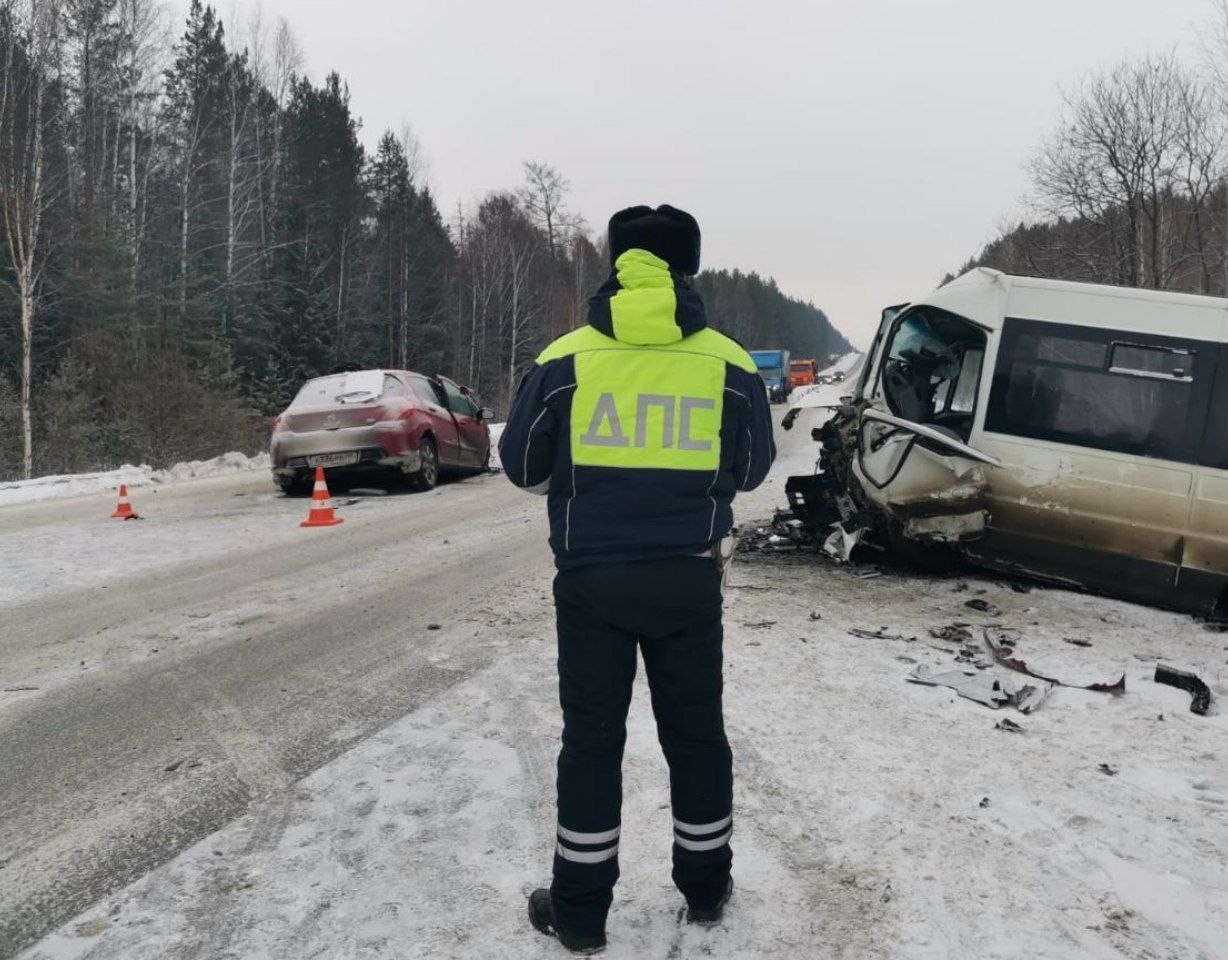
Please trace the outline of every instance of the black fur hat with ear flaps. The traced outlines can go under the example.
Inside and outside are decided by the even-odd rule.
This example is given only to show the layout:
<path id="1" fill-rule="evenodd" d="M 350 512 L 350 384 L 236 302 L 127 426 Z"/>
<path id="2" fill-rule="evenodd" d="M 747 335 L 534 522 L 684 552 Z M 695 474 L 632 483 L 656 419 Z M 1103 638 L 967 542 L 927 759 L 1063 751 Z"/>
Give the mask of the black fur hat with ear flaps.
<path id="1" fill-rule="evenodd" d="M 647 206 L 630 207 L 617 213 L 610 219 L 608 233 L 611 260 L 614 264 L 620 255 L 630 249 L 643 249 L 665 260 L 673 271 L 688 276 L 698 274 L 700 265 L 701 237 L 699 225 L 692 215 L 668 205 L 662 205 L 654 209 Z"/>

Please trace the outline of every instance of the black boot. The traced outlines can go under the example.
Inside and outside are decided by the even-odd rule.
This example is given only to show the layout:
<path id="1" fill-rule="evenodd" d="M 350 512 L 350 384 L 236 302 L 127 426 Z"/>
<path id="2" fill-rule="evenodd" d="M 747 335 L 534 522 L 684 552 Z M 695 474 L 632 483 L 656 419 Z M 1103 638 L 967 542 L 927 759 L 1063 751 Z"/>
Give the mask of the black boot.
<path id="1" fill-rule="evenodd" d="M 582 936 L 572 935 L 558 928 L 555 923 L 553 907 L 549 891 L 543 887 L 533 891 L 528 900 L 528 915 L 533 928 L 546 935 L 557 937 L 561 944 L 574 954 L 585 956 L 597 953 L 606 948 L 606 939 L 604 934 L 596 936 Z"/>
<path id="2" fill-rule="evenodd" d="M 687 914 L 687 922 L 708 925 L 718 923 L 722 918 L 724 909 L 732 896 L 733 888 L 733 881 L 731 877 L 723 894 L 713 908 L 705 909 L 699 909 L 692 907 L 688 907 Z"/>

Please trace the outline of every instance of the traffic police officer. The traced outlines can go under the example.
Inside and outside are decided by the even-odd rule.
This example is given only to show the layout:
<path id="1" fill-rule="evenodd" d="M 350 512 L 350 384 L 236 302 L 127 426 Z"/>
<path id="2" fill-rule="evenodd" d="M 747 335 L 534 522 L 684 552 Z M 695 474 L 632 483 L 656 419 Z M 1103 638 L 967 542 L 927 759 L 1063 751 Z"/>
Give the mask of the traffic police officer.
<path id="1" fill-rule="evenodd" d="M 673 879 L 686 899 L 690 921 L 716 922 L 731 894 L 732 762 L 722 716 L 722 571 L 731 543 L 733 497 L 762 483 L 775 457 L 769 406 L 754 362 L 736 342 L 708 327 L 702 301 L 688 281 L 699 270 L 700 232 L 694 217 L 673 207 L 640 207 L 618 212 L 609 223 L 609 243 L 614 273 L 590 301 L 588 324 L 550 344 L 522 384 L 499 446 L 504 469 L 516 486 L 547 494 L 552 546 L 558 569 L 555 585 L 560 693 L 564 725 L 558 765 L 558 823 L 551 889 L 534 891 L 528 907 L 532 924 L 577 953 L 591 953 L 605 946 L 605 922 L 617 878 L 621 812 L 621 764 L 638 649 L 643 655 L 660 742 L 669 765 L 674 826 Z"/>

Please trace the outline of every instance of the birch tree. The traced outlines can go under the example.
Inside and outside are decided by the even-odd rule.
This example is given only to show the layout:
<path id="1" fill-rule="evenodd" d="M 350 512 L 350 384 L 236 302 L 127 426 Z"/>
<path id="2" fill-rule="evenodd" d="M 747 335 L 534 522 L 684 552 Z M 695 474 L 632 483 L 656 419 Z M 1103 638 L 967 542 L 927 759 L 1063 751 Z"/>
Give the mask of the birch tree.
<path id="1" fill-rule="evenodd" d="M 124 101 L 124 132 L 126 136 L 126 191 L 122 213 L 129 251 L 131 292 L 135 297 L 141 265 L 142 251 L 147 224 L 146 216 L 149 182 L 156 165 L 159 140 L 159 118 L 157 108 L 164 54 L 169 47 L 169 31 L 164 8 L 154 0 L 119 0 L 116 10 L 123 41 L 119 62 L 119 81 Z"/>
<path id="2" fill-rule="evenodd" d="M 176 49 L 177 54 L 174 64 L 166 73 L 165 113 L 173 156 L 178 204 L 178 314 L 181 324 L 186 318 L 189 286 L 192 278 L 195 233 L 203 226 L 197 223 L 198 212 L 215 204 L 219 198 L 215 195 L 220 125 L 224 114 L 226 69 L 228 62 L 223 29 L 212 8 L 192 0 L 186 29 Z"/>
<path id="3" fill-rule="evenodd" d="M 1228 124 L 1228 0 L 1208 0 L 1209 15 L 1206 27 L 1200 34 L 1202 49 L 1202 68 L 1217 107 L 1218 123 L 1222 128 Z M 1224 198 L 1221 226 L 1223 241 L 1221 245 L 1221 265 L 1224 293 L 1228 296 L 1228 167 L 1221 159 L 1219 170 L 1219 189 Z"/>
<path id="4" fill-rule="evenodd" d="M 278 207 L 285 118 L 296 77 L 302 70 L 303 55 L 287 19 L 279 18 L 271 31 L 264 24 L 261 8 L 257 7 L 250 24 L 249 35 L 250 64 L 258 89 L 267 101 L 266 108 L 258 110 L 255 128 L 256 149 L 263 175 L 258 179 L 260 244 L 266 263 L 271 266 L 275 242 L 274 216 Z"/>
<path id="5" fill-rule="evenodd" d="M 558 254 L 561 236 L 571 225 L 571 218 L 566 209 L 566 199 L 570 186 L 568 182 L 557 169 L 545 163 L 525 161 L 524 166 L 525 182 L 518 195 L 524 209 L 545 233 L 549 249 L 552 257 Z"/>
<path id="6" fill-rule="evenodd" d="M 1214 250 L 1212 201 L 1223 180 L 1225 134 L 1225 114 L 1217 108 L 1213 90 L 1192 76 L 1184 76 L 1178 91 L 1178 124 L 1176 134 L 1177 160 L 1176 177 L 1182 193 L 1181 206 L 1187 211 L 1184 244 L 1188 252 L 1184 259 L 1193 259 L 1197 266 L 1197 293 L 1211 293 L 1213 273 L 1222 273 L 1228 260 L 1228 250 L 1221 239 L 1218 255 Z M 1184 264 L 1179 260 L 1176 265 L 1179 269 Z"/>
<path id="7" fill-rule="evenodd" d="M 53 78 L 59 63 L 61 11 L 58 0 L 28 0 L 5 3 L 0 9 L 0 42 L 3 46 L 3 75 L 0 79 L 0 209 L 4 222 L 5 251 L 12 271 L 13 287 L 19 303 L 20 347 L 19 403 L 22 451 L 21 474 L 28 479 L 32 474 L 34 445 L 32 411 L 33 351 L 47 250 L 42 221 L 54 191 L 47 164 L 50 139 L 54 125 L 51 105 Z"/>
<path id="8" fill-rule="evenodd" d="M 1064 95 L 1060 127 L 1035 158 L 1032 170 L 1041 209 L 1053 216 L 1072 216 L 1100 225 L 1112 257 L 1102 280 L 1163 288 L 1169 281 L 1166 240 L 1175 178 L 1180 124 L 1179 89 L 1183 74 L 1171 55 L 1124 61 L 1109 69 L 1092 74 L 1075 91 Z"/>

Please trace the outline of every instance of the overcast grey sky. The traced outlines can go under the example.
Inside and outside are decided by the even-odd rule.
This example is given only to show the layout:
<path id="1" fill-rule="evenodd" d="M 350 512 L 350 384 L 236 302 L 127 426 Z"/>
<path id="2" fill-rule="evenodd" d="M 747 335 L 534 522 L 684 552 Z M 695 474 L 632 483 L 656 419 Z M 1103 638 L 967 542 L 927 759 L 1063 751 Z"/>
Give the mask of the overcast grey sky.
<path id="1" fill-rule="evenodd" d="M 620 0 L 616 3 L 545 0 L 264 0 L 265 15 L 288 17 L 301 42 L 309 75 L 317 80 L 334 67 L 348 80 L 368 145 L 386 128 L 411 122 L 430 162 L 429 178 L 445 214 L 487 191 L 519 183 L 523 159 L 541 159 L 558 167 L 572 183 L 572 206 L 601 228 L 612 211 L 635 202 L 672 203 L 694 212 L 703 227 L 705 266 L 738 266 L 776 277 L 785 292 L 815 301 L 858 345 L 868 343 L 881 306 L 925 293 L 989 239 L 1027 192 L 1026 159 L 1054 122 L 1061 85 L 1073 85 L 1085 71 L 1131 53 L 1180 47 L 1196 56 L 1196 27 L 1207 19 L 1207 0 L 712 0 Z"/>

